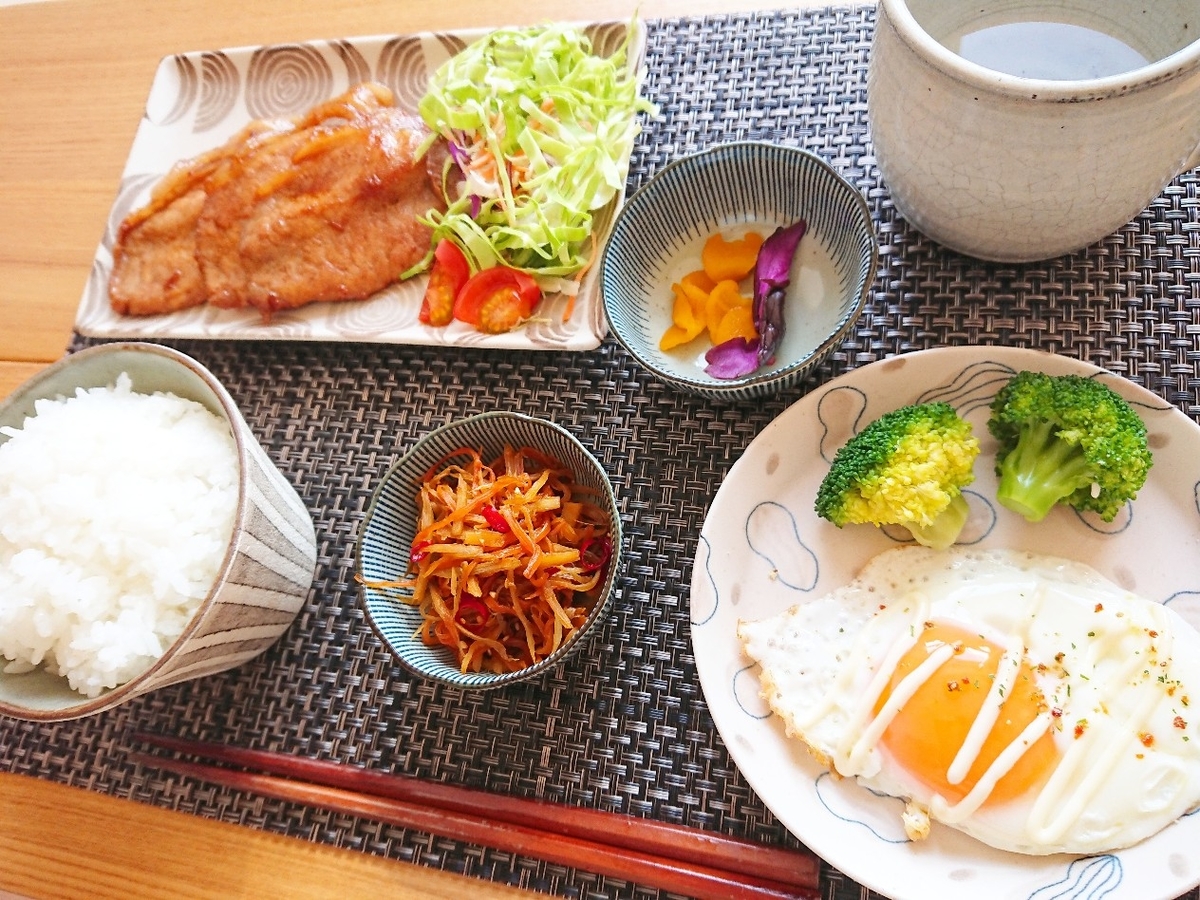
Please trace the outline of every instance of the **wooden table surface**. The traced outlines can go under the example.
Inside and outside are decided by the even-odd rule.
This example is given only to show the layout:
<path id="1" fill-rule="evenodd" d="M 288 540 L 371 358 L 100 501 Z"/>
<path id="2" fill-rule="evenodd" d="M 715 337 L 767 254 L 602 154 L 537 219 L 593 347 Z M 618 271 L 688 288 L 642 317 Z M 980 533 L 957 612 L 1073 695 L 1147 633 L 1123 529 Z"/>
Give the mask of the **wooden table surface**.
<path id="1" fill-rule="evenodd" d="M 338 37 L 539 22 L 562 16 L 565 6 L 555 0 L 526 0 L 519 4 L 456 0 L 428 3 L 369 0 L 181 0 L 155 3 L 148 0 L 49 0 L 0 8 L 0 300 L 0 398 L 66 352 L 79 301 L 159 59 L 178 52 Z M 391 897 L 459 897 L 466 888 L 477 897 L 508 897 L 517 891 L 408 864 L 277 836 L 15 774 L 0 773 L 0 897 L 108 897 L 365 896 L 385 889 Z M 774 8 L 778 0 L 593 0 L 570 18 L 624 19 L 637 10 L 646 18 Z M 788 6 L 824 5 L 805 0 Z"/>

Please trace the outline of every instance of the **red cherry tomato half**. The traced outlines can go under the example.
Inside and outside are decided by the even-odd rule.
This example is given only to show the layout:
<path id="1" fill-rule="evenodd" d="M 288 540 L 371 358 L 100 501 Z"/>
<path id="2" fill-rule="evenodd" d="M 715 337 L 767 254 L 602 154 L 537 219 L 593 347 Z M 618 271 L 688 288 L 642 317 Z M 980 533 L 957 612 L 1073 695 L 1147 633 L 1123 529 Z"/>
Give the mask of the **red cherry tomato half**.
<path id="1" fill-rule="evenodd" d="M 507 332 L 531 315 L 541 297 L 541 291 L 534 279 L 525 273 L 502 265 L 476 272 L 459 290 L 454 302 L 453 313 L 455 318 L 472 325 L 486 333 L 497 334 Z"/>
<path id="2" fill-rule="evenodd" d="M 469 265 L 461 249 L 451 240 L 441 239 L 436 246 L 428 283 L 419 313 L 419 319 L 422 323 L 438 326 L 448 325 L 453 319 L 454 302 L 457 294 L 470 277 Z"/>

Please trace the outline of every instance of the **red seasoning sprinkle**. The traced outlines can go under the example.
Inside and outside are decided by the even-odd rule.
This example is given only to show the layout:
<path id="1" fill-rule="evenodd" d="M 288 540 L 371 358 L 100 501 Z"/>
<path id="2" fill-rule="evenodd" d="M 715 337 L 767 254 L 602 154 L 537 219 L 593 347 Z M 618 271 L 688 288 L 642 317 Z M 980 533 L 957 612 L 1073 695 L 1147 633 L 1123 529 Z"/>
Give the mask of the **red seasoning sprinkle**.
<path id="1" fill-rule="evenodd" d="M 1148 748 L 1154 744 L 1154 736 L 1147 732 L 1141 732 L 1138 736 L 1141 743 Z"/>
<path id="2" fill-rule="evenodd" d="M 1176 716 L 1173 721 L 1174 727 L 1181 729 L 1187 729 L 1187 722 L 1180 716 Z"/>

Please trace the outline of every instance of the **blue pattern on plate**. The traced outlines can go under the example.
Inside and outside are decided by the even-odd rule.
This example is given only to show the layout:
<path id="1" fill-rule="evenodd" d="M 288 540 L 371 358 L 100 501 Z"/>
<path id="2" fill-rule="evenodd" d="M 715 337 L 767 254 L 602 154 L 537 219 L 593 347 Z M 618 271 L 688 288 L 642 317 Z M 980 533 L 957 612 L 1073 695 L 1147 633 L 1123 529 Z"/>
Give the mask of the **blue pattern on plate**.
<path id="1" fill-rule="evenodd" d="M 817 417 L 822 426 L 822 433 L 819 442 L 819 454 L 824 461 L 831 464 L 839 449 L 860 431 L 867 406 L 867 396 L 861 389 L 851 386 L 835 386 L 823 392 L 817 402 Z"/>
<path id="2" fill-rule="evenodd" d="M 851 779 L 838 781 L 800 762 L 805 751 L 785 738 L 782 723 L 755 694 L 754 674 L 736 642 L 713 634 L 732 630 L 737 616 L 756 617 L 805 599 L 796 586 L 808 583 L 787 566 L 775 567 L 783 546 L 801 546 L 814 555 L 823 590 L 842 583 L 886 544 L 871 527 L 836 530 L 810 512 L 817 484 L 839 447 L 868 421 L 903 403 L 945 400 L 970 420 L 985 447 L 976 471 L 977 483 L 964 492 L 973 511 L 960 542 L 1040 547 L 1091 562 L 1115 580 L 1136 575 L 1139 549 L 1149 537 L 1153 547 L 1177 529 L 1194 530 L 1200 513 L 1200 463 L 1196 462 L 1194 428 L 1174 407 L 1112 373 L 1098 372 L 1078 360 L 1004 347 L 974 347 L 901 354 L 814 388 L 750 445 L 714 501 L 704 527 L 696 574 L 697 595 L 724 591 L 723 606 L 693 633 L 698 665 L 714 719 L 751 784 L 770 798 L 781 821 L 834 865 L 861 879 L 871 876 L 902 896 L 950 898 L 965 895 L 966 880 L 981 875 L 980 856 L 960 847 L 971 845 L 957 834 L 927 850 L 905 839 L 899 814 L 903 801 L 878 796 Z M 1143 412 L 1167 493 L 1160 482 L 1110 524 L 1059 511 L 1053 523 L 1030 525 L 996 505 L 990 453 L 994 443 L 985 429 L 992 397 L 1014 373 L 1025 368 L 1056 374 L 1074 372 L 1101 379 Z M 975 881 L 981 895 L 1000 900 L 1113 900 L 1117 897 L 1165 896 L 1166 884 L 1177 894 L 1191 886 L 1188 863 L 1156 856 L 1150 880 L 1142 849 L 1165 847 L 1171 858 L 1190 860 L 1190 838 L 1200 813 L 1196 810 L 1137 849 L 1096 857 L 1017 857 L 996 884 Z M 1164 580 L 1162 571 L 1140 586 L 1141 592 L 1165 603 L 1200 627 L 1200 587 L 1178 570 L 1192 571 L 1196 564 L 1181 558 Z M 764 544 L 750 520 L 769 508 L 775 516 L 777 542 Z M 1164 526 L 1156 514 L 1164 505 L 1172 524 Z M 722 549 L 711 559 L 707 540 Z M 776 567 L 784 578 L 763 579 Z M 1181 850 L 1177 834 L 1183 834 L 1189 845 Z"/>
<path id="3" fill-rule="evenodd" d="M 819 578 L 819 562 L 815 554 L 802 540 L 795 515 L 786 507 L 774 501 L 764 501 L 752 509 L 744 527 L 747 544 L 754 553 L 768 564 L 775 580 L 791 589 L 806 592 L 813 590 Z"/>
<path id="4" fill-rule="evenodd" d="M 1123 876 L 1122 863 L 1116 855 L 1108 855 L 1078 858 L 1069 862 L 1063 879 L 1038 889 L 1029 895 L 1028 900 L 1100 900 L 1114 891 L 1121 883 Z"/>
<path id="5" fill-rule="evenodd" d="M 860 795 L 852 805 L 832 788 L 839 783 L 827 772 L 823 772 L 813 781 L 818 800 L 832 815 L 843 821 L 861 826 L 881 841 L 891 844 L 900 844 L 912 842 L 903 831 L 901 812 L 905 805 L 903 800 L 866 788 L 859 788 L 873 799 L 863 803 Z M 879 812 L 869 822 L 864 812 Z"/>
<path id="6" fill-rule="evenodd" d="M 996 392 L 1016 374 L 1016 370 L 1009 366 L 995 361 L 987 360 L 966 366 L 947 384 L 927 390 L 913 402 L 924 403 L 939 401 L 949 403 L 965 419 L 976 411 L 989 409 Z"/>
<path id="7" fill-rule="evenodd" d="M 712 575 L 709 565 L 712 553 L 711 545 L 706 537 L 700 534 L 695 565 L 698 571 L 702 571 L 706 577 L 709 589 L 709 596 L 705 599 L 709 600 L 710 606 L 707 610 L 699 614 L 697 612 L 699 592 L 693 589 L 690 600 L 691 625 L 696 626 L 703 625 L 710 621 L 717 613 L 719 606 L 719 593 L 716 582 Z"/>
<path id="8" fill-rule="evenodd" d="M 735 672 L 732 681 L 731 691 L 735 701 L 744 713 L 752 719 L 759 720 L 770 718 L 774 713 L 766 706 L 761 697 L 756 665 L 747 665 Z M 759 706 L 762 711 L 751 708 L 755 705 Z"/>

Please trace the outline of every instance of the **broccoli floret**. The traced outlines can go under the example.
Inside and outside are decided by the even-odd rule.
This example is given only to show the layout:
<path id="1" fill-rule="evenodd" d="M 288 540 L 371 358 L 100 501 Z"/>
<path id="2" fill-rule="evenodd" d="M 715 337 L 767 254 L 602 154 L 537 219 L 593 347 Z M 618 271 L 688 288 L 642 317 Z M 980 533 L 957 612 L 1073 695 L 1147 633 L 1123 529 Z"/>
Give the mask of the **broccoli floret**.
<path id="1" fill-rule="evenodd" d="M 979 443 L 972 433 L 972 428 L 948 403 L 940 402 L 908 405 L 880 416 L 839 449 L 817 493 L 815 513 L 841 527 L 847 524 L 901 525 L 907 528 L 917 542 L 936 549 L 945 549 L 957 540 L 970 512 L 960 490 L 974 480 L 973 463 L 979 452 Z"/>
<path id="2" fill-rule="evenodd" d="M 1145 424 L 1129 403 L 1100 381 L 1076 375 L 1053 376 L 1024 370 L 1012 377 L 993 399 L 988 429 L 999 443 L 996 461 L 999 502 L 1032 522 L 1040 521 L 1060 501 L 1080 511 L 1094 511 L 1105 521 L 1111 521 L 1125 504 L 1136 497 L 1152 464 Z"/>

